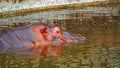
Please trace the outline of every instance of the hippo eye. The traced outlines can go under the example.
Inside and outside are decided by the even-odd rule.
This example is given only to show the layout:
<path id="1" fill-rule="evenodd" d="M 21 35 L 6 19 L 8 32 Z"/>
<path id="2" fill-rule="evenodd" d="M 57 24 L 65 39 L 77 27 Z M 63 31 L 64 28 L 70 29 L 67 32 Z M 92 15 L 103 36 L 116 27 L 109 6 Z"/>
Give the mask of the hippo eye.
<path id="1" fill-rule="evenodd" d="M 46 26 L 43 30 L 44 33 L 47 33 L 47 29 Z"/>
<path id="2" fill-rule="evenodd" d="M 47 33 L 47 31 L 45 30 L 42 31 L 45 33 Z"/>

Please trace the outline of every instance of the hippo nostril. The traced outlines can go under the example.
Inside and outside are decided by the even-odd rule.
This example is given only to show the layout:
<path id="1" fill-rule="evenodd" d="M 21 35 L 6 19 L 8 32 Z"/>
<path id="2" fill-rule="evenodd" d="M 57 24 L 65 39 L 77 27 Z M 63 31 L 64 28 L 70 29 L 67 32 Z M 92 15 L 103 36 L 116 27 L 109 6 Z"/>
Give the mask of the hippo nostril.
<path id="1" fill-rule="evenodd" d="M 83 36 L 81 36 L 80 39 L 82 41 L 86 40 L 87 39 Z"/>
<path id="2" fill-rule="evenodd" d="M 60 33 L 58 30 L 57 33 Z"/>

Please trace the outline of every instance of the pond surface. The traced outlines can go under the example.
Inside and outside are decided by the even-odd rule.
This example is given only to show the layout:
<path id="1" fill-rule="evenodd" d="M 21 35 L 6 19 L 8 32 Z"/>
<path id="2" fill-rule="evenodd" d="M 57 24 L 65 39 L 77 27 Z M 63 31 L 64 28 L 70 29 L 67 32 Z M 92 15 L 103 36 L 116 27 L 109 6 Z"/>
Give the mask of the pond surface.
<path id="1" fill-rule="evenodd" d="M 81 34 L 87 38 L 86 42 L 84 43 L 75 44 L 66 46 L 61 49 L 60 54 L 59 56 L 53 57 L 54 56 L 48 57 L 36 57 L 32 58 L 25 55 L 26 54 L 22 55 L 4 54 L 0 54 L 0 68 L 120 68 L 120 21 L 119 21 L 115 18 L 116 19 L 111 19 L 107 18 L 106 21 L 104 19 L 105 17 L 106 16 L 98 18 L 100 17 L 98 16 L 94 19 L 90 17 L 90 19 L 83 19 L 82 17 L 82 22 L 78 17 L 73 20 L 72 18 L 66 19 L 52 21 L 64 30 L 70 31 L 73 33 Z M 76 16 L 75 14 L 74 16 Z M 103 20 L 105 21 L 102 21 Z"/>

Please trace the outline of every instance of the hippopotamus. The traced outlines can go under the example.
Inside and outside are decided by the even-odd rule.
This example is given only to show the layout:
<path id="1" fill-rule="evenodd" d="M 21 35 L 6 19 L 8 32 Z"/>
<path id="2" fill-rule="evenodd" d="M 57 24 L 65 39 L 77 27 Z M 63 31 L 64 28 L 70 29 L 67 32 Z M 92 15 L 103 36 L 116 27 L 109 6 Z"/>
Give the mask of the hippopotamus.
<path id="1" fill-rule="evenodd" d="M 13 48 L 16 47 L 16 48 L 21 48 L 22 47 L 34 48 L 34 47 L 38 47 L 39 46 L 40 48 L 38 49 L 39 51 L 38 51 L 40 53 L 46 52 L 47 49 L 47 52 L 49 52 L 50 49 L 49 49 L 50 47 L 48 45 L 58 45 L 58 44 L 61 45 L 62 44 L 63 45 L 63 43 L 65 44 L 65 43 L 71 43 L 72 42 L 76 43 L 76 42 L 84 42 L 87 39 L 85 37 L 79 34 L 74 34 L 67 31 L 61 31 L 59 27 L 56 26 L 55 24 L 52 23 L 52 24 L 47 25 L 47 24 L 41 23 L 39 21 L 38 23 L 34 23 L 34 24 L 28 24 L 29 25 L 21 26 L 21 27 L 16 27 L 16 28 L 6 31 L 3 35 L 0 36 L 0 47 L 4 47 L 4 48 L 6 47 L 9 48 L 10 47 L 11 48 L 11 47 Z M 45 51 L 44 49 L 46 49 Z M 47 44 L 47 47 L 46 47 Z M 48 49 L 45 48 L 48 48 Z M 41 47 L 43 47 L 41 48 Z"/>

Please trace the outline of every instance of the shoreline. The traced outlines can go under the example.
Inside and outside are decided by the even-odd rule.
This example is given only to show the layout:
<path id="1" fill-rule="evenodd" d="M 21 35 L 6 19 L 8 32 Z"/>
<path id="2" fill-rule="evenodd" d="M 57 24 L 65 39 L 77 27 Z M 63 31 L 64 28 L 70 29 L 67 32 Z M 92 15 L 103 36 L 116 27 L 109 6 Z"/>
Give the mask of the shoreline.
<path id="1" fill-rule="evenodd" d="M 62 10 L 66 10 L 65 9 L 69 10 L 70 9 L 75 9 L 73 10 L 77 9 L 81 9 L 85 7 L 99 7 L 103 6 L 101 7 L 106 6 L 109 4 L 110 5 L 115 5 L 120 4 L 120 2 L 114 2 L 110 1 L 112 2 L 101 1 L 103 2 L 99 1 L 97 2 L 83 3 L 79 4 L 81 3 L 70 4 L 60 5 L 50 6 L 40 7 L 34 8 L 24 9 L 12 11 L 0 12 L 0 18 L 14 17 L 17 16 L 23 16 L 29 14 L 31 14 L 39 12 L 40 13 L 41 12 L 45 12 L 56 11 L 60 10 L 58 11 Z"/>

